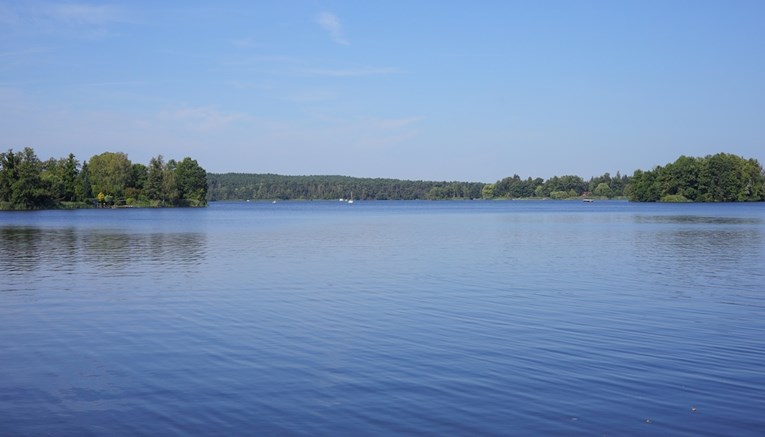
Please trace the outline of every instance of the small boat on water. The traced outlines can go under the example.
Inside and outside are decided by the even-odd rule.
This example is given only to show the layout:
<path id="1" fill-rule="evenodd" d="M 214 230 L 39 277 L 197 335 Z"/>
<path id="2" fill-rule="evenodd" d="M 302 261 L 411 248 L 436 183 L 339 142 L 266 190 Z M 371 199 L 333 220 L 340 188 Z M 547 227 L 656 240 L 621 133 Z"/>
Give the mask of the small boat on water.
<path id="1" fill-rule="evenodd" d="M 583 199 L 583 202 L 587 203 L 591 203 L 594 202 L 594 199 L 589 199 L 585 198 L 587 199 Z"/>

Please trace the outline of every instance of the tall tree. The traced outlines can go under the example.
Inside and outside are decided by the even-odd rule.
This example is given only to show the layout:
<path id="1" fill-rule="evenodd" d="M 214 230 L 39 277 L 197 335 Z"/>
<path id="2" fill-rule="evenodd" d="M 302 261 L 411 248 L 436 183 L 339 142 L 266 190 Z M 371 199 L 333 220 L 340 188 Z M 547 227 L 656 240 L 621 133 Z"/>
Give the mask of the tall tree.
<path id="1" fill-rule="evenodd" d="M 177 166 L 175 172 L 176 183 L 179 193 L 180 198 L 185 200 L 192 206 L 202 206 L 206 204 L 207 188 L 207 173 L 197 162 L 189 157 L 185 157 Z"/>
<path id="2" fill-rule="evenodd" d="M 119 152 L 107 152 L 94 156 L 89 161 L 90 178 L 92 186 L 92 191 L 96 193 L 101 192 L 105 194 L 110 194 L 117 197 L 122 196 L 132 174 L 132 165 L 126 154 Z"/>
<path id="3" fill-rule="evenodd" d="M 87 161 L 83 162 L 83 163 L 78 175 L 75 186 L 75 192 L 77 200 L 84 201 L 93 197 L 91 184 L 90 179 L 90 175 L 89 166 Z"/>
<path id="4" fill-rule="evenodd" d="M 16 156 L 17 170 L 17 179 L 13 182 L 12 187 L 11 201 L 16 208 L 23 209 L 34 209 L 41 208 L 51 205 L 51 199 L 49 194 L 43 187 L 41 176 L 42 164 L 32 148 L 26 147 L 21 152 L 17 152 Z"/>
<path id="5" fill-rule="evenodd" d="M 0 201 L 11 202 L 13 191 L 13 184 L 18 178 L 18 156 L 11 148 L 6 152 L 0 153 Z"/>
<path id="6" fill-rule="evenodd" d="M 167 162 L 163 171 L 162 192 L 162 201 L 168 205 L 177 205 L 179 198 L 179 193 L 177 185 L 175 172 L 176 166 L 176 162 L 172 159 Z"/>
<path id="7" fill-rule="evenodd" d="M 161 200 L 162 198 L 163 183 L 164 177 L 164 161 L 162 155 L 159 155 L 150 159 L 145 187 L 144 191 L 147 197 L 152 200 Z"/>

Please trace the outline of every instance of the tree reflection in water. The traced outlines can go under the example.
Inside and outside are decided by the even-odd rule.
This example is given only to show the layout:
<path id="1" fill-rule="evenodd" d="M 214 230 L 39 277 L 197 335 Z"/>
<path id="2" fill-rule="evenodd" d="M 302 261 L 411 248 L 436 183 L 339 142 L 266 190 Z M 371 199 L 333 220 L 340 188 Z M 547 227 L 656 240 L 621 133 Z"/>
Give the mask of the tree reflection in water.
<path id="1" fill-rule="evenodd" d="M 6 286 L 10 287 L 14 283 L 23 283 L 31 281 L 58 278 L 61 287 L 66 287 L 67 283 L 61 283 L 62 275 L 76 281 L 103 281 L 121 278 L 138 278 L 153 270 L 159 275 L 168 269 L 179 271 L 197 272 L 206 257 L 206 236 L 200 233 L 188 232 L 164 232 L 134 233 L 111 230 L 92 230 L 72 228 L 19 227 L 0 227 L 0 270 L 6 277 Z"/>

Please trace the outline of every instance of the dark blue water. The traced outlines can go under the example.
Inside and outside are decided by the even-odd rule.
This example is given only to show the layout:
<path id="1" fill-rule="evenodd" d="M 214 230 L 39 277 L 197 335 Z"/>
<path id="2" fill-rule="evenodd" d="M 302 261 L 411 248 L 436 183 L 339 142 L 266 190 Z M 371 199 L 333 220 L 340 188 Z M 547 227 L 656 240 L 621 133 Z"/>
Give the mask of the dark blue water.
<path id="1" fill-rule="evenodd" d="M 217 203 L 206 209 L 89 210 L 0 213 L 0 435 L 573 435 L 761 435 L 765 430 L 765 204 L 672 205 L 617 202 L 474 202 L 373 202 Z"/>

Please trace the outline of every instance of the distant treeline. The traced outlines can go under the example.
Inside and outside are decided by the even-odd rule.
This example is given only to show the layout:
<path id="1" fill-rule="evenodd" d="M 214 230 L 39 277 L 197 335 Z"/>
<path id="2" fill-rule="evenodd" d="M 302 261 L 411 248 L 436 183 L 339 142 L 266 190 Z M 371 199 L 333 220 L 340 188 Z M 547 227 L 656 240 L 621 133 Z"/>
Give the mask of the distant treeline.
<path id="1" fill-rule="evenodd" d="M 208 174 L 208 200 L 236 200 L 249 199 L 258 200 L 281 199 L 325 200 L 351 197 L 362 200 L 430 200 L 496 198 L 546 198 L 565 199 L 593 193 L 598 196 L 610 198 L 622 196 L 629 178 L 618 173 L 615 178 L 607 174 L 585 181 L 579 176 L 552 177 L 546 181 L 540 178 L 523 180 L 518 175 L 503 179 L 494 184 L 474 182 L 418 181 L 391 179 L 358 178 L 342 176 L 288 176 L 269 174 L 248 174 L 242 173 Z"/>
<path id="2" fill-rule="evenodd" d="M 279 199 L 324 200 L 344 198 L 351 198 L 361 200 L 467 199 L 481 197 L 481 190 L 485 184 L 472 182 L 437 182 L 390 179 L 360 178 L 341 176 L 287 176 L 271 174 L 257 174 L 235 173 L 216 174 L 208 173 L 208 200 L 234 200 L 251 199 L 256 200 Z"/>
<path id="3" fill-rule="evenodd" d="M 107 152 L 94 156 L 81 164 L 72 153 L 65 158 L 40 161 L 32 148 L 27 147 L 17 153 L 12 150 L 0 153 L 0 209 L 11 210 L 20 210 L 54 208 L 74 208 L 96 206 L 206 206 L 207 188 L 206 171 L 194 160 L 188 157 L 179 162 L 171 159 L 165 162 L 161 155 L 151 159 L 148 166 L 130 161 L 125 153 L 117 152 Z"/>
<path id="4" fill-rule="evenodd" d="M 558 199 L 593 198 L 605 199 L 626 198 L 632 201 L 694 201 L 709 202 L 732 201 L 765 201 L 765 175 L 759 163 L 753 159 L 746 159 L 730 154 L 721 153 L 701 158 L 681 157 L 674 163 L 648 171 L 636 170 L 632 176 L 623 175 L 618 171 L 614 177 L 609 173 L 586 180 L 576 175 L 555 176 L 548 179 L 532 178 L 523 179 L 517 175 L 502 179 L 492 184 L 473 182 L 443 182 L 361 178 L 338 176 L 287 176 L 271 174 L 252 174 L 242 173 L 208 174 L 208 200 L 239 200 L 296 199 L 311 200 L 348 198 L 372 200 L 509 199 Z"/>

